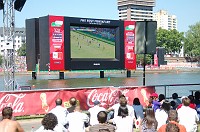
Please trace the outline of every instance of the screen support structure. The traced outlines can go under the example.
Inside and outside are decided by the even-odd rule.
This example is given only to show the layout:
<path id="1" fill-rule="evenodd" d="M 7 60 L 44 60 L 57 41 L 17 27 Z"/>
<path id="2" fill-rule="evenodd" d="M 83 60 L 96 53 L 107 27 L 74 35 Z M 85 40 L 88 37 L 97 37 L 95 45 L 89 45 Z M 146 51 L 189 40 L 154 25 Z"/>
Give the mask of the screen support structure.
<path id="1" fill-rule="evenodd" d="M 15 18 L 14 1 L 12 0 L 4 0 L 3 18 L 3 22 L 4 26 L 3 28 L 4 44 L 5 48 L 4 46 L 4 85 L 5 83 L 4 91 L 11 91 L 15 89 L 15 40 Z"/>
<path id="2" fill-rule="evenodd" d="M 146 45 L 147 41 L 147 22 L 145 18 L 145 24 L 144 28 L 145 32 L 144 41 L 144 62 L 143 75 L 143 86 L 145 86 L 145 81 L 146 81 L 145 77 L 145 73 L 146 69 L 145 70 L 146 64 L 146 57 L 147 49 Z"/>

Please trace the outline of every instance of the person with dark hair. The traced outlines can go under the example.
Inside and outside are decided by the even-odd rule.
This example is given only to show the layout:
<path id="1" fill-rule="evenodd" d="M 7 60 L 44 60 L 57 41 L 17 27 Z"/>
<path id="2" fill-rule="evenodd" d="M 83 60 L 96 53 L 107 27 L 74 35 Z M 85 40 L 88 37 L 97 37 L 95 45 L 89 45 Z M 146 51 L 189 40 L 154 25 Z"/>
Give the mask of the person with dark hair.
<path id="1" fill-rule="evenodd" d="M 113 122 L 115 125 L 116 123 L 116 131 L 114 132 L 132 132 L 133 130 L 133 125 L 134 119 L 133 117 L 129 115 L 129 111 L 127 106 L 126 105 L 122 106 L 124 105 L 120 105 L 120 107 L 119 107 L 117 116 L 114 117 Z"/>
<path id="2" fill-rule="evenodd" d="M 158 101 L 161 102 L 163 100 L 165 100 L 165 95 L 163 94 L 159 94 Z"/>
<path id="3" fill-rule="evenodd" d="M 78 105 L 76 106 L 75 107 L 74 112 L 68 114 L 67 117 L 67 122 L 69 125 L 68 131 L 69 130 L 71 132 L 85 132 L 85 123 L 88 123 L 89 122 L 89 118 L 87 114 L 84 113 L 83 114 L 79 105 Z"/>
<path id="4" fill-rule="evenodd" d="M 180 131 L 181 132 L 186 132 L 186 128 L 182 125 L 178 123 L 178 114 L 176 110 L 170 110 L 168 113 L 168 123 L 177 125 Z M 158 130 L 158 132 L 165 132 L 166 130 L 167 124 L 165 124 L 161 126 Z"/>
<path id="5" fill-rule="evenodd" d="M 69 102 L 71 106 L 68 108 L 67 109 L 68 112 L 70 113 L 74 112 L 74 110 L 77 104 L 77 99 L 75 97 L 71 97 L 69 101 Z"/>
<path id="6" fill-rule="evenodd" d="M 156 121 L 154 109 L 152 108 L 147 108 L 145 112 L 145 118 L 143 119 L 140 127 L 140 131 L 143 132 L 156 132 L 157 130 L 157 128 L 158 122 Z"/>
<path id="7" fill-rule="evenodd" d="M 175 102 L 175 108 L 174 106 L 175 110 L 181 103 L 180 99 L 178 99 L 178 94 L 177 93 L 173 93 L 172 95 L 172 99 L 174 100 L 171 100 Z"/>
<path id="8" fill-rule="evenodd" d="M 60 124 L 64 126 L 66 126 L 67 122 L 66 124 L 67 120 L 67 116 L 68 112 L 66 108 L 62 107 L 62 99 L 59 98 L 55 100 L 56 107 L 55 107 L 48 113 L 53 113 L 55 116 L 56 114 L 56 116 L 58 120 L 58 124 Z"/>
<path id="9" fill-rule="evenodd" d="M 143 119 L 144 118 L 143 109 L 143 107 L 140 103 L 140 102 L 139 98 L 134 98 L 133 102 L 133 106 L 135 113 L 136 119 L 140 119 L 138 118 Z"/>
<path id="10" fill-rule="evenodd" d="M 99 122 L 99 124 L 96 124 L 90 127 L 89 128 L 89 132 L 115 132 L 115 129 L 113 125 L 107 124 L 107 113 L 105 111 L 101 111 L 97 114 L 97 118 Z"/>
<path id="11" fill-rule="evenodd" d="M 2 114 L 3 119 L 4 120 L 0 121 L 0 132 L 17 132 L 15 131 L 20 132 L 24 132 L 24 131 L 23 129 L 17 121 L 11 120 L 12 119 L 13 109 L 10 107 L 5 107 L 4 109 L 3 107 Z"/>
<path id="12" fill-rule="evenodd" d="M 49 113 L 45 115 L 41 123 L 43 126 L 45 131 L 46 130 L 50 130 L 54 131 L 54 129 L 58 123 L 58 121 L 56 115 L 53 114 L 53 113 Z"/>
<path id="13" fill-rule="evenodd" d="M 200 91 L 196 91 L 195 93 L 195 97 L 194 102 L 196 105 L 196 110 L 199 118 L 200 120 Z"/>
<path id="14" fill-rule="evenodd" d="M 172 100 L 170 103 L 171 104 L 171 108 L 174 110 L 176 110 L 176 102 Z"/>
<path id="15" fill-rule="evenodd" d="M 166 122 L 168 117 L 168 113 L 171 108 L 171 105 L 169 101 L 165 100 L 162 104 L 161 109 L 159 109 L 155 112 L 155 116 L 158 123 L 157 129 L 158 127 L 159 129 L 162 125 L 166 124 Z"/>
<path id="16" fill-rule="evenodd" d="M 166 132 L 180 132 L 180 130 L 178 126 L 176 124 L 172 123 L 168 123 L 166 126 Z"/>
<path id="17" fill-rule="evenodd" d="M 94 107 L 90 108 L 89 108 L 88 112 L 90 113 L 90 124 L 91 126 L 97 124 L 98 124 L 97 115 L 100 111 L 106 111 L 106 109 L 105 108 L 100 106 L 100 102 L 97 100 L 95 100 L 94 103 Z"/>
<path id="18" fill-rule="evenodd" d="M 189 107 L 190 103 L 190 100 L 187 96 L 183 98 L 182 101 L 183 106 L 179 109 L 178 110 L 179 123 L 185 126 L 187 131 L 188 132 L 196 132 L 197 130 L 197 121 L 199 121 L 198 114 L 197 116 L 197 112 L 196 110 Z"/>
<path id="19" fill-rule="evenodd" d="M 200 91 L 196 91 L 194 97 L 195 97 L 194 102 L 196 105 L 200 105 Z"/>
<path id="20" fill-rule="evenodd" d="M 128 111 L 129 116 L 133 117 L 135 120 L 135 116 L 133 107 L 127 104 L 127 100 L 125 96 L 124 95 L 120 95 L 119 98 L 119 103 L 116 104 L 111 107 L 106 111 L 109 112 L 113 110 L 114 110 L 114 117 L 118 115 L 118 111 L 120 106 L 126 106 L 127 107 L 129 112 Z"/>

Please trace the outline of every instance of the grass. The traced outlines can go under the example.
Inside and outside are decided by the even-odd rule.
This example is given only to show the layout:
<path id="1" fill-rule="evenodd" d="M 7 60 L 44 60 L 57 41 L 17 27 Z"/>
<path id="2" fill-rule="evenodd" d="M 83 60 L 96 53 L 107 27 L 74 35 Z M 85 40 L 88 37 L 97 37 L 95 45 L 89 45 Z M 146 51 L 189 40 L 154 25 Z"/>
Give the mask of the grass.
<path id="1" fill-rule="evenodd" d="M 83 35 L 76 32 L 71 32 L 71 57 L 74 58 L 115 58 L 115 46 L 95 39 L 93 39 L 87 36 L 83 36 Z"/>

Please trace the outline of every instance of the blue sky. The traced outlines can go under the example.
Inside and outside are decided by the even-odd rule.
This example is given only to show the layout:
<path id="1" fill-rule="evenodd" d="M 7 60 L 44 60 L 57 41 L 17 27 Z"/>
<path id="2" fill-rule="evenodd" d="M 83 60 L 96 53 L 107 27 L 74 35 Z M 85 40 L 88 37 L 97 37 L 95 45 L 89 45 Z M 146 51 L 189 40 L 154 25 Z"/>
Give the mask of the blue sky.
<path id="1" fill-rule="evenodd" d="M 57 15 L 75 17 L 86 17 L 90 18 L 111 19 L 118 19 L 117 0 L 27 0 L 24 7 L 20 13 L 16 11 L 15 18 L 16 27 L 24 27 L 25 25 L 25 19 L 33 18 L 37 18 L 41 16 L 52 15 Z M 200 21 L 200 0 L 190 0 L 192 1 L 186 0 L 156 0 L 156 7 L 154 7 L 154 12 L 158 11 L 161 9 L 167 10 L 171 15 L 176 15 L 178 19 L 178 30 L 182 32 L 186 32 L 189 28 L 187 26 L 192 25 L 199 21 Z M 0 26 L 3 26 L 2 17 L 3 19 L 3 13 L 1 9 L 0 14 Z"/>

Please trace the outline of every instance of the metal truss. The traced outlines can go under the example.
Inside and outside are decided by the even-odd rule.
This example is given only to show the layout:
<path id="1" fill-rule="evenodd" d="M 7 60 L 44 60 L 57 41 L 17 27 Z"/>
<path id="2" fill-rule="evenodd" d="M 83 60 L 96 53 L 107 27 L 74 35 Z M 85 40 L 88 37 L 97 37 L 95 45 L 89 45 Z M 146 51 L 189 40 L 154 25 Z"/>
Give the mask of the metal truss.
<path id="1" fill-rule="evenodd" d="M 4 27 L 3 27 L 4 45 L 3 49 L 4 49 L 4 84 L 5 84 L 4 91 L 11 91 L 15 90 L 15 19 L 14 0 L 4 0 L 3 20 Z"/>

